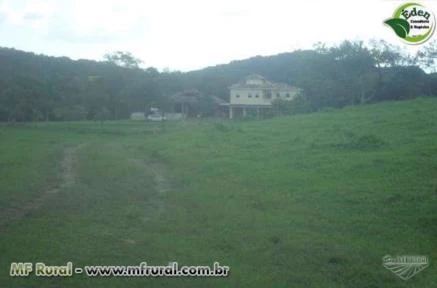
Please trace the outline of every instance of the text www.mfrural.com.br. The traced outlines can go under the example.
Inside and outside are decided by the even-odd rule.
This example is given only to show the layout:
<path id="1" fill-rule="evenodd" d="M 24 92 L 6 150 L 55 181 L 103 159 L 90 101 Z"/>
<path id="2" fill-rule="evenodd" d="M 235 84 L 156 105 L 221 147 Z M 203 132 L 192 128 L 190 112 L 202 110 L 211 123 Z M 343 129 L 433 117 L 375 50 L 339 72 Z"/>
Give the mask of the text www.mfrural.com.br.
<path id="1" fill-rule="evenodd" d="M 149 266 L 146 262 L 142 262 L 138 265 L 134 266 L 104 266 L 102 265 L 94 266 L 74 267 L 72 261 L 63 266 L 49 266 L 42 262 L 36 262 L 35 264 L 28 262 L 12 262 L 10 269 L 10 276 L 21 277 L 32 275 L 43 277 L 47 276 L 52 277 L 68 277 L 77 274 L 83 274 L 89 277 L 227 277 L 230 271 L 229 266 L 221 266 L 218 262 L 214 262 L 212 266 L 179 266 L 177 262 L 172 262 L 164 266 Z"/>

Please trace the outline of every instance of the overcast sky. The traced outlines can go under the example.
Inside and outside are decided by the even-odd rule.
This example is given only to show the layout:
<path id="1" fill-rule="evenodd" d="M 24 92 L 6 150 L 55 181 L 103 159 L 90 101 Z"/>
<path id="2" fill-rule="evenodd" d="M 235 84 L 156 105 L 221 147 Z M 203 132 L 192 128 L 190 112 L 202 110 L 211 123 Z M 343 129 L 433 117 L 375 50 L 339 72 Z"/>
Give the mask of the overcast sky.
<path id="1" fill-rule="evenodd" d="M 163 69 L 187 71 L 259 55 L 270 55 L 311 47 L 316 42 L 336 43 L 344 39 L 356 40 L 361 39 L 380 38 L 400 46 L 408 46 L 400 41 L 389 27 L 384 25 L 383 21 L 391 17 L 396 8 L 407 1 L 376 0 L 370 1 L 314 1 L 308 0 L 294 1 L 286 0 L 250 1 L 226 0 L 215 1 L 199 0 L 157 0 L 151 1 L 117 0 L 0 0 L 0 46 L 7 47 L 55 56 L 67 56 L 73 59 L 89 59 L 102 60 L 104 53 L 118 50 L 129 51 L 144 61 L 146 67 L 152 66 Z M 436 13 L 437 9 L 437 1 L 419 1 Z M 410 50 L 421 49 L 410 46 Z"/>

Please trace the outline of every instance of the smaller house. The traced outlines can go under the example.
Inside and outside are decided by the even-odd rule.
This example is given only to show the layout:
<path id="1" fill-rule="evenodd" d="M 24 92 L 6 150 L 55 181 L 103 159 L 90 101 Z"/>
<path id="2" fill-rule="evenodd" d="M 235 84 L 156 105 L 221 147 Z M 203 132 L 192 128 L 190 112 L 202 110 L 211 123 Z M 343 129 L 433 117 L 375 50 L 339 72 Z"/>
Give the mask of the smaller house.
<path id="1" fill-rule="evenodd" d="M 191 118 L 197 117 L 200 113 L 197 107 L 202 94 L 197 90 L 195 89 L 185 90 L 186 91 L 179 92 L 171 96 L 171 99 L 173 103 L 173 109 L 172 114 L 181 114 L 180 118 L 188 118 L 193 117 Z"/>

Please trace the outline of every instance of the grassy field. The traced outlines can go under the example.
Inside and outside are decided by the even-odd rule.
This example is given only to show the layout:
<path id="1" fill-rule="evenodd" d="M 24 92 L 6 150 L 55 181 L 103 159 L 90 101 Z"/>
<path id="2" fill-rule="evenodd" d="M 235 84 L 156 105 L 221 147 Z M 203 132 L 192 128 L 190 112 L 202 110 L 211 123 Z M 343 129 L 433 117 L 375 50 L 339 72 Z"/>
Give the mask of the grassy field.
<path id="1" fill-rule="evenodd" d="M 437 223 L 437 99 L 419 99 L 411 101 L 386 103 L 262 121 L 193 121 L 158 123 L 127 122 L 39 123 L 0 128 L 0 287 L 311 287 L 436 287 L 437 280 Z M 226 278 L 90 278 L 80 274 L 67 278 L 9 277 L 10 263 L 16 261 L 62 265 L 71 260 L 75 266 L 94 265 L 137 265 L 144 260 L 150 265 L 165 265 L 170 261 L 178 261 L 180 265 L 210 265 L 215 261 L 230 266 L 231 274 Z M 382 256 L 387 255 L 428 255 L 432 265 L 405 282 L 382 266 Z"/>

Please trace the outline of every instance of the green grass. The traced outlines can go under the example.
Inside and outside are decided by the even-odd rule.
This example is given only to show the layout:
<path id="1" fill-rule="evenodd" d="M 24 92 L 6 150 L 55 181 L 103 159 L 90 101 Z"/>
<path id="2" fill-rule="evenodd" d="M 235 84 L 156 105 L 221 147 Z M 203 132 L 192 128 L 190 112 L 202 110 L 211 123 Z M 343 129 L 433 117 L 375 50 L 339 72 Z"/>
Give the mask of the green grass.
<path id="1" fill-rule="evenodd" d="M 411 101 L 385 103 L 261 121 L 191 121 L 162 123 L 104 122 L 43 123 L 0 128 L 0 216 L 4 219 L 0 228 L 0 287 L 433 287 L 437 281 L 437 269 L 433 262 L 437 258 L 437 99 L 418 99 Z M 143 261 L 153 265 L 164 265 L 171 261 L 178 261 L 180 265 L 210 265 L 215 261 L 231 267 L 231 276 L 222 279 L 164 278 L 88 278 L 82 275 L 65 278 L 9 277 L 10 263 L 16 261 L 61 265 L 71 260 L 75 266 L 92 265 L 136 265 Z M 432 261 L 430 266 L 408 281 L 403 281 L 382 266 L 382 256 L 387 255 L 428 255 Z M 65 170 L 65 152 L 72 148 L 70 169 Z M 67 172 L 75 180 L 64 186 Z M 57 193 L 45 193 L 56 187 Z M 162 179 L 157 185 L 157 172 Z M 30 205 L 37 198 L 39 205 Z"/>

